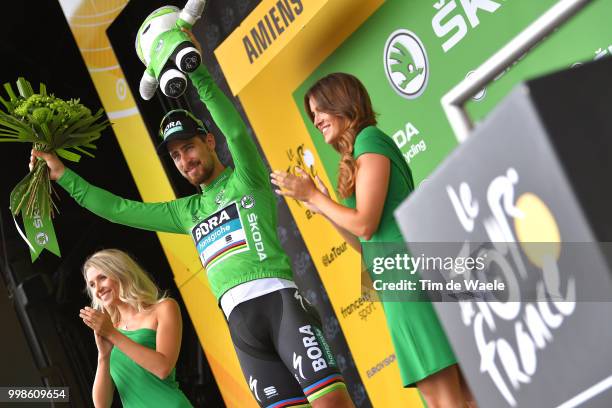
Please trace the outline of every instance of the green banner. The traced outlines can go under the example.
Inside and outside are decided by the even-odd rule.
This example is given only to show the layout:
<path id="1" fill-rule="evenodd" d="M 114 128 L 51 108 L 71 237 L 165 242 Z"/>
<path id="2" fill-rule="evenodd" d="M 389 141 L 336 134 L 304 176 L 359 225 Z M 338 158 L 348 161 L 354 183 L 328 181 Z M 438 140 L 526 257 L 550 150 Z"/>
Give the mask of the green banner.
<path id="1" fill-rule="evenodd" d="M 439 100 L 450 90 L 536 19 L 558 2 L 553 0 L 524 1 L 514 0 L 440 0 L 436 2 L 410 2 L 403 0 L 388 0 L 294 92 L 294 97 L 330 179 L 335 182 L 338 162 L 337 153 L 327 144 L 305 114 L 302 96 L 316 80 L 332 72 L 348 72 L 358 77 L 369 91 L 379 122 L 379 127 L 391 137 L 403 153 L 413 172 L 417 185 L 423 181 L 458 144 Z M 598 0 L 591 3 L 501 74 L 485 89 L 478 93 L 465 107 L 474 121 L 479 121 L 518 83 L 526 79 L 602 57 L 612 52 L 612 25 L 608 21 L 612 13 L 612 1 Z"/>
<path id="2" fill-rule="evenodd" d="M 22 214 L 26 235 L 30 244 L 30 250 L 32 262 L 36 260 L 40 254 L 45 248 L 57 256 L 61 256 L 57 239 L 55 233 L 51 218 L 48 216 L 43 217 L 39 214 L 38 209 L 34 209 L 34 216 L 29 216 L 24 213 Z"/>
<path id="3" fill-rule="evenodd" d="M 21 213 L 25 230 L 25 236 L 15 220 L 15 224 L 21 236 L 29 246 L 32 263 L 36 260 L 40 254 L 45 248 L 57 256 L 61 256 L 58 243 L 51 218 L 50 214 L 42 214 L 37 203 L 41 202 L 35 199 L 31 213 L 25 210 L 25 205 L 30 199 L 29 187 L 33 174 L 32 172 L 27 175 L 15 186 L 10 195 L 10 207 L 13 218 Z M 38 195 L 42 194 L 42 190 L 38 190 Z"/>

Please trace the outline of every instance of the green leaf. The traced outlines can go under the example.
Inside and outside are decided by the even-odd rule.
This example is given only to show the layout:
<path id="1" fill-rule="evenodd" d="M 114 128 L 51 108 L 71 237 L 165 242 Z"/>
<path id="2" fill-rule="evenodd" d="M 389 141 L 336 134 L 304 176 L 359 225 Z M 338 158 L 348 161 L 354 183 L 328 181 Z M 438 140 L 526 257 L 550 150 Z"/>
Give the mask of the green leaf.
<path id="1" fill-rule="evenodd" d="M 96 116 L 92 116 L 90 117 L 81 119 L 77 121 L 73 122 L 69 126 L 64 132 L 70 134 L 77 133 L 82 130 L 87 130 L 87 127 L 91 126 L 95 123 L 98 118 L 94 117 Z"/>
<path id="2" fill-rule="evenodd" d="M 29 81 L 22 77 L 19 77 L 17 81 L 17 85 L 19 92 L 22 97 L 27 98 L 34 94 L 34 92 Z"/>
<path id="3" fill-rule="evenodd" d="M 22 138 L 35 141 L 32 143 L 42 143 L 47 144 L 43 142 L 42 142 L 38 136 L 34 131 L 33 129 L 29 128 L 25 128 L 20 131 L 20 138 Z"/>
<path id="4" fill-rule="evenodd" d="M 61 124 L 61 118 L 57 115 L 53 115 L 51 119 L 48 123 L 49 129 L 52 134 L 56 135 L 56 137 L 61 136 L 63 132 L 61 133 L 56 131 Z"/>
<path id="5" fill-rule="evenodd" d="M 69 138 L 74 139 L 84 138 L 85 137 L 90 138 L 95 137 L 95 138 L 99 137 L 100 132 L 96 131 L 92 131 L 88 129 L 84 130 L 86 131 L 73 133 L 69 136 Z"/>
<path id="6" fill-rule="evenodd" d="M 39 94 L 43 96 L 47 96 L 46 85 L 44 83 L 40 83 L 39 86 Z"/>
<path id="7" fill-rule="evenodd" d="M 10 98 L 11 101 L 13 101 L 17 99 L 17 97 L 14 92 L 10 83 L 5 83 L 4 86 L 5 89 Z"/>
<path id="8" fill-rule="evenodd" d="M 72 147 L 72 148 L 92 158 L 95 158 L 95 156 L 91 153 L 77 146 Z"/>
<path id="9" fill-rule="evenodd" d="M 54 150 L 57 154 L 57 155 L 67 160 L 74 162 L 79 162 L 81 157 L 80 155 L 69 151 L 62 148 Z"/>
<path id="10" fill-rule="evenodd" d="M 53 150 L 55 150 L 59 148 L 63 148 L 67 139 L 67 136 L 65 135 L 58 135 L 56 134 L 54 138 L 52 146 Z"/>
<path id="11" fill-rule="evenodd" d="M 77 146 L 77 147 L 81 147 L 87 145 L 85 144 L 90 144 L 94 141 L 97 140 L 97 137 L 83 137 L 79 138 L 70 138 L 64 141 L 61 146 L 57 144 L 56 148 L 69 148 Z"/>
<path id="12" fill-rule="evenodd" d="M 75 124 L 78 123 L 82 123 L 79 121 L 83 120 L 87 120 L 90 116 L 86 116 L 86 112 L 82 112 L 78 113 L 72 113 L 70 117 L 68 119 L 66 123 L 67 126 L 70 127 Z"/>
<path id="13" fill-rule="evenodd" d="M 50 131 L 46 123 L 42 123 L 40 126 L 40 127 L 42 130 L 46 140 L 50 143 L 53 141 L 53 136 Z"/>
<path id="14" fill-rule="evenodd" d="M 35 133 L 31 128 L 16 120 L 5 120 L 5 118 L 4 117 L 0 117 L 0 125 L 13 130 L 19 131 L 23 131 L 32 135 L 35 135 Z"/>
<path id="15" fill-rule="evenodd" d="M 0 135 L 11 135 L 15 137 L 19 137 L 21 130 L 20 130 L 9 128 L 0 127 Z"/>
<path id="16" fill-rule="evenodd" d="M 14 187 L 10 194 L 10 207 L 11 213 L 15 216 L 17 216 L 23 204 L 27 199 L 26 195 L 32 175 L 31 171 Z"/>
<path id="17" fill-rule="evenodd" d="M 9 142 L 28 143 L 35 143 L 38 141 L 36 140 L 21 139 L 14 138 L 8 139 L 4 138 L 0 138 L 0 142 Z"/>
<path id="18" fill-rule="evenodd" d="M 8 112 L 12 112 L 13 108 L 12 102 L 11 104 L 10 101 L 8 101 L 4 100 L 1 96 L 0 99 L 0 103 L 2 103 L 5 107 L 7 111 Z"/>
<path id="19" fill-rule="evenodd" d="M 39 188 L 36 190 L 34 199 L 36 204 L 39 208 L 40 214 L 43 218 L 51 216 L 51 204 L 52 198 L 50 195 L 49 186 L 48 171 L 37 173 L 34 177 L 38 178 L 37 183 L 39 183 Z M 34 205 L 30 210 L 30 215 L 34 215 Z"/>

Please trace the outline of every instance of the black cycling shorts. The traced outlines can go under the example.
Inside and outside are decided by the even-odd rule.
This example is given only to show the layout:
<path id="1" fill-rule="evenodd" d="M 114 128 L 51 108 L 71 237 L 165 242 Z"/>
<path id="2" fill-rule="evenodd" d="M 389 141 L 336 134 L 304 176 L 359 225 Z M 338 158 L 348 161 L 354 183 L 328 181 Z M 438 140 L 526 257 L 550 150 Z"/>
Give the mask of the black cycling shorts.
<path id="1" fill-rule="evenodd" d="M 276 408 L 305 406 L 314 400 L 334 390 L 346 387 L 329 346 L 324 338 L 319 317 L 316 311 L 295 288 L 286 288 L 238 304 L 230 314 L 228 322 L 230 332 L 245 378 L 254 397 L 261 407 Z"/>

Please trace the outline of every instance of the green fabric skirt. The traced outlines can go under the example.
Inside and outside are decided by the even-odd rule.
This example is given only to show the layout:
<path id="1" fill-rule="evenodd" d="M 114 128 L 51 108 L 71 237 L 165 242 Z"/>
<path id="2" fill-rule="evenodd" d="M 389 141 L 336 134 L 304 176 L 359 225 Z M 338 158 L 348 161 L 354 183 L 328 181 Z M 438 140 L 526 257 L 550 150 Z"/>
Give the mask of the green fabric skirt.
<path id="1" fill-rule="evenodd" d="M 400 301 L 392 302 L 388 301 L 383 303 L 387 323 L 391 336 L 400 370 L 402 381 L 404 387 L 412 387 L 417 382 L 445 368 L 458 363 L 431 302 L 423 301 Z"/>

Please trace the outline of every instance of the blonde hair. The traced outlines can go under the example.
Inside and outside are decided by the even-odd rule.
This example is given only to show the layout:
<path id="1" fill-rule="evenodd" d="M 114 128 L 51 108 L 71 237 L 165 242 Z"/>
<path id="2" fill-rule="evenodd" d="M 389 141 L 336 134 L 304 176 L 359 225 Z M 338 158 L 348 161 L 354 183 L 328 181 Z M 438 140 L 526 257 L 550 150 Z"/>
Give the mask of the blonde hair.
<path id="1" fill-rule="evenodd" d="M 341 155 L 338 171 L 337 189 L 341 198 L 345 199 L 354 193 L 356 177 L 356 161 L 353 156 L 354 145 L 357 134 L 366 127 L 377 124 L 376 115 L 373 110 L 370 98 L 364 86 L 355 76 L 345 73 L 332 73 L 318 80 L 306 93 L 304 97 L 304 103 L 306 111 L 310 118 L 314 123 L 314 114 L 310 110 L 310 99 L 315 100 L 320 110 L 326 113 L 343 118 L 346 128 L 330 145 Z"/>
<path id="2" fill-rule="evenodd" d="M 104 307 L 100 301 L 92 292 L 92 289 L 87 282 L 87 271 L 93 267 L 97 269 L 101 272 L 108 278 L 117 282 L 119 286 L 119 299 L 133 307 L 139 312 L 143 311 L 151 306 L 160 302 L 166 298 L 165 293 L 160 293 L 159 289 L 137 262 L 125 252 L 117 249 L 104 249 L 93 254 L 85 261 L 82 271 L 86 284 L 86 290 L 92 302 L 92 308 L 102 311 Z M 120 321 L 120 314 L 115 306 L 110 306 L 106 308 L 114 325 Z"/>

